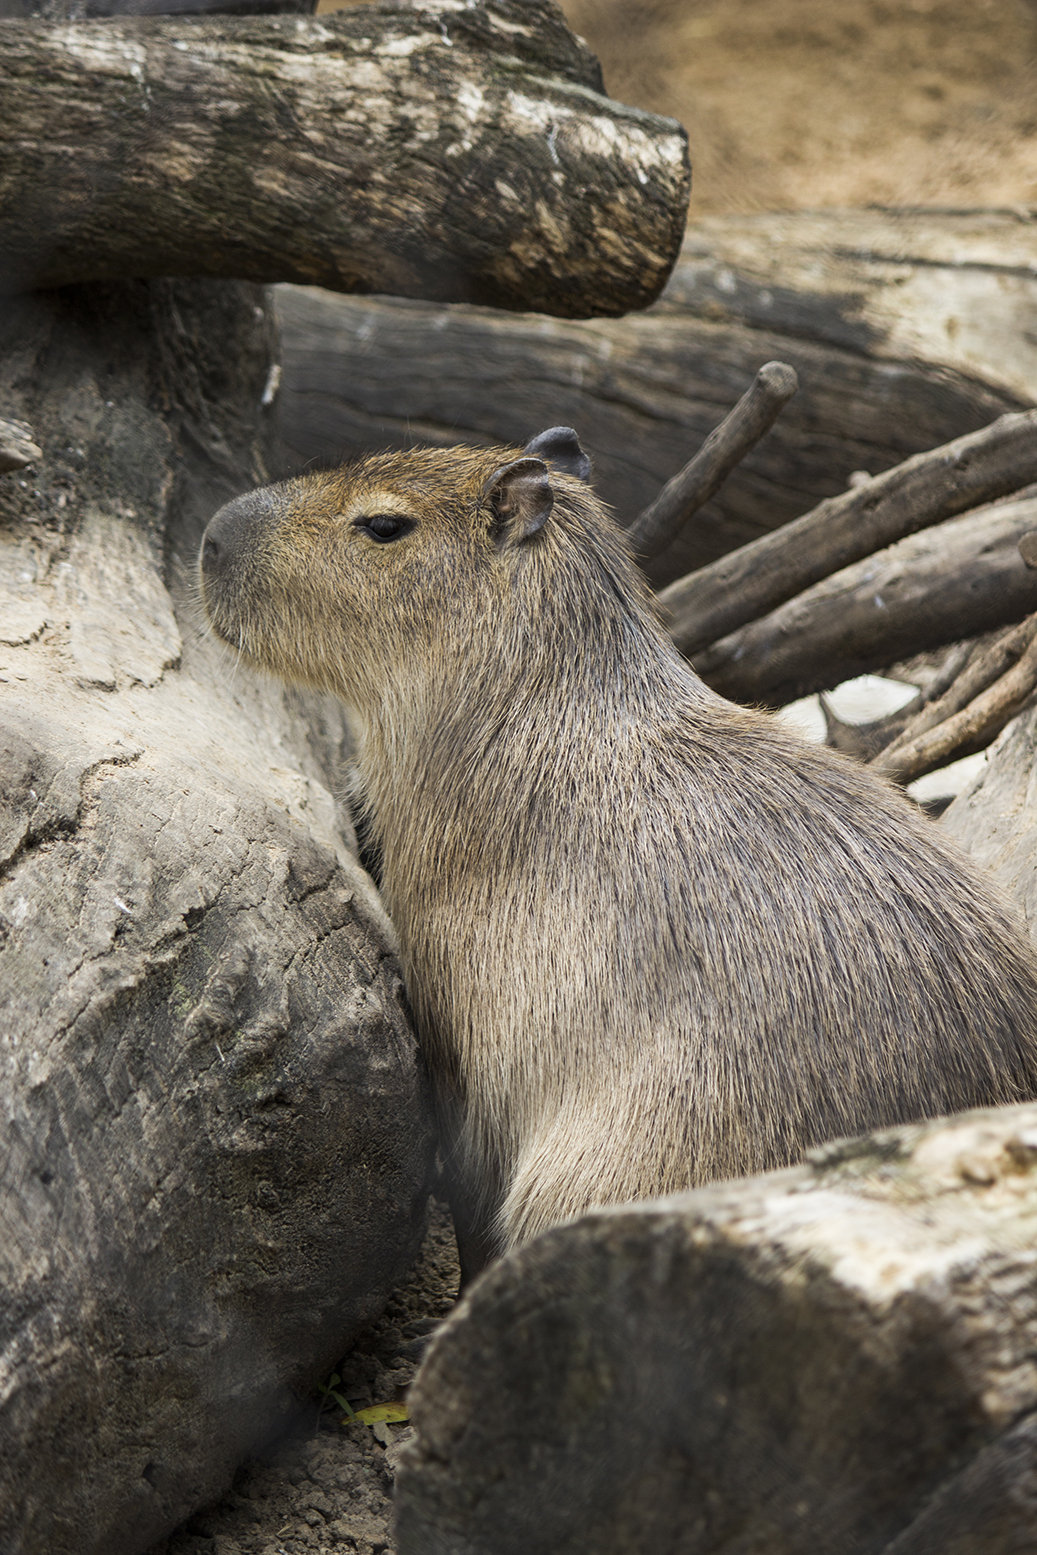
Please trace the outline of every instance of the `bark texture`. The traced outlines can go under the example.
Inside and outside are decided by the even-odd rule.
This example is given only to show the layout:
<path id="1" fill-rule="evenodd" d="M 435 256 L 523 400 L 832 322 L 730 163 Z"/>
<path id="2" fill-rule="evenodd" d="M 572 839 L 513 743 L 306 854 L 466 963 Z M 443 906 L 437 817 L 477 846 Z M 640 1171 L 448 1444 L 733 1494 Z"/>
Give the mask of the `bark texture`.
<path id="1" fill-rule="evenodd" d="M 1037 796 L 1033 777 L 1037 764 L 1037 708 L 1031 707 L 1011 723 L 988 753 L 984 768 L 947 810 L 942 822 L 968 849 L 982 866 L 993 870 L 1017 904 L 1033 938 L 1037 941 Z"/>
<path id="2" fill-rule="evenodd" d="M 794 366 L 800 388 L 774 426 L 649 571 L 660 586 L 770 531 L 845 489 L 852 471 L 880 472 L 917 453 L 985 426 L 999 414 L 1037 403 L 1037 275 L 1032 268 L 1037 219 L 1023 212 L 850 212 L 714 218 L 694 224 L 666 291 L 654 308 L 620 321 L 558 322 L 542 317 L 510 318 L 467 307 L 439 307 L 401 300 L 336 298 L 286 286 L 275 293 L 283 332 L 282 430 L 296 460 L 339 459 L 361 449 L 429 442 L 519 443 L 550 424 L 572 424 L 594 461 L 596 486 L 626 524 L 647 507 L 742 395 L 760 366 L 774 358 Z"/>
<path id="3" fill-rule="evenodd" d="M 431 0 L 421 7 L 387 5 L 323 16 L 132 18 L 68 24 L 0 21 L 0 90 L 5 106 L 0 145 L 0 281 L 7 289 L 132 276 L 191 275 L 303 281 L 346 291 L 378 291 L 575 316 L 617 314 L 652 302 L 669 275 L 683 232 L 690 173 L 682 126 L 605 99 L 597 61 L 568 31 L 554 0 Z"/>
<path id="4" fill-rule="evenodd" d="M 396 1491 L 400 1555 L 627 1555 L 631 1551 L 679 1550 L 686 1555 L 752 1548 L 773 1555 L 920 1555 L 949 1550 L 977 1555 L 1018 1555 L 1037 1546 L 1037 1412 L 1035 1234 L 1037 1227 L 1037 1107 L 1029 1106 L 969 1114 L 824 1147 L 805 1166 L 589 1217 L 543 1236 L 486 1272 L 437 1334 L 410 1396 L 416 1438 L 405 1453 Z"/>
<path id="5" fill-rule="evenodd" d="M 33 427 L 43 457 L 0 483 L 0 1175 L 0 1544 L 6 1555 L 118 1555 L 143 1549 L 225 1486 L 238 1459 L 299 1407 L 299 1398 L 379 1310 L 418 1246 L 428 1186 L 433 1135 L 389 927 L 370 882 L 350 852 L 351 826 L 336 800 L 345 733 L 335 706 L 253 679 L 205 636 L 193 602 L 192 564 L 200 529 L 219 501 L 263 478 L 271 334 L 260 291 L 226 283 L 148 282 L 21 298 L 0 322 L 0 404 Z"/>

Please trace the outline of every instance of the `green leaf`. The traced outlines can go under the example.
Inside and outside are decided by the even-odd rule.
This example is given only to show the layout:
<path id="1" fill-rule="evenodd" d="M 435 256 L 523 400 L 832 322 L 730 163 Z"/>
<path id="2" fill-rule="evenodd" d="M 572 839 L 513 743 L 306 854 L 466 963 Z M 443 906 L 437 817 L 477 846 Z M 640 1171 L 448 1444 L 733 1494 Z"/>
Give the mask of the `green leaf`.
<path id="1" fill-rule="evenodd" d="M 405 1405 L 396 1403 L 383 1403 L 369 1406 L 355 1412 L 355 1419 L 372 1426 L 376 1423 L 381 1422 L 401 1423 L 409 1421 L 409 1411 Z"/>
<path id="2" fill-rule="evenodd" d="M 333 1373 L 330 1377 L 327 1384 L 318 1387 L 318 1391 L 323 1395 L 326 1404 L 330 1401 L 334 1401 L 345 1413 L 348 1419 L 355 1418 L 355 1412 L 349 1402 L 340 1392 L 336 1391 L 336 1386 L 342 1381 L 338 1373 Z"/>

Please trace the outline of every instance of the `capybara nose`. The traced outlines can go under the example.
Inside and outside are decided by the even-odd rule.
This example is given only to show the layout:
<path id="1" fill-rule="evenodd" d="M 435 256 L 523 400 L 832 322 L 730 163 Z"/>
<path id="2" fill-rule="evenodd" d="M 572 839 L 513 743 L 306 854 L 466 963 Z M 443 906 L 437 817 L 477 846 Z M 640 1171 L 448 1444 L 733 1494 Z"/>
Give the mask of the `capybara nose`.
<path id="1" fill-rule="evenodd" d="M 277 513 L 277 504 L 268 490 L 262 489 L 243 494 L 220 508 L 206 528 L 201 544 L 200 565 L 203 577 L 211 581 L 232 571 L 236 562 L 253 549 L 265 526 Z"/>

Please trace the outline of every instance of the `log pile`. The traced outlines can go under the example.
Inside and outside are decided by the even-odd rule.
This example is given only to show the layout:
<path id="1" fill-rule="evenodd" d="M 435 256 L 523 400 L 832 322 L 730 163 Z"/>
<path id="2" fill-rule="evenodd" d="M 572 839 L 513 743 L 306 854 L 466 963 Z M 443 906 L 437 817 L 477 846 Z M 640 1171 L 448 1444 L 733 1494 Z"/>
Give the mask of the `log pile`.
<path id="1" fill-rule="evenodd" d="M 657 597 L 674 640 L 709 684 L 733 700 L 781 704 L 916 654 L 949 647 L 941 671 L 908 708 L 854 738 L 829 715 L 829 739 L 903 784 L 989 745 L 1037 689 L 1037 649 L 1030 615 L 1037 599 L 1037 410 L 1002 417 L 986 429 L 920 455 L 874 479 L 863 475 L 846 491 L 795 521 L 670 584 Z M 773 396 L 775 417 L 795 388 L 795 374 L 786 364 L 770 363 L 711 439 L 628 530 L 647 561 L 673 540 L 714 488 L 696 477 L 704 464 L 729 469 L 749 450 L 752 412 L 765 396 Z M 960 640 L 1007 627 L 993 642 L 960 649 Z M 770 424 L 758 418 L 759 436 Z"/>

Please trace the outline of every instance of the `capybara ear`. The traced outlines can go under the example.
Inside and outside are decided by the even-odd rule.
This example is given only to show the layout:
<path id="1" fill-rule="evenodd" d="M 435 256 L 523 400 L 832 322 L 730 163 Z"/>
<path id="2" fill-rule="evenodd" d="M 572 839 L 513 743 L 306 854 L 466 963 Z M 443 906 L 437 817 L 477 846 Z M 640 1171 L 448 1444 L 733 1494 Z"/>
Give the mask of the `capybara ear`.
<path id="1" fill-rule="evenodd" d="M 564 426 L 557 426 L 548 429 L 534 437 L 525 447 L 524 454 L 546 460 L 556 468 L 585 482 L 590 478 L 591 461 L 582 448 L 575 430 Z"/>
<path id="2" fill-rule="evenodd" d="M 496 534 L 500 545 L 518 544 L 531 538 L 545 523 L 554 506 L 554 494 L 550 484 L 547 466 L 541 458 L 523 457 L 497 469 L 483 488 L 483 497 L 489 501 L 496 519 Z"/>

